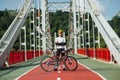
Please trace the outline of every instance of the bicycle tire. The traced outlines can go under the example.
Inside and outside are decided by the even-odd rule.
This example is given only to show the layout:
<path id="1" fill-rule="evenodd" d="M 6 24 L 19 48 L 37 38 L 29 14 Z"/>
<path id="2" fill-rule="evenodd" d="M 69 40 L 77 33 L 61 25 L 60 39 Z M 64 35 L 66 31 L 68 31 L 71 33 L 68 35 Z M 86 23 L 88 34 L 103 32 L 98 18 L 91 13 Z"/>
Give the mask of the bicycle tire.
<path id="1" fill-rule="evenodd" d="M 43 70 L 47 72 L 50 72 L 54 70 L 55 68 L 55 62 L 54 58 L 49 56 L 45 56 L 40 63 L 40 65 L 42 69 Z"/>
<path id="2" fill-rule="evenodd" d="M 77 61 L 74 57 L 70 56 L 69 56 L 65 59 L 65 63 L 64 61 L 66 68 L 70 71 L 75 71 L 77 69 L 78 65 Z"/>

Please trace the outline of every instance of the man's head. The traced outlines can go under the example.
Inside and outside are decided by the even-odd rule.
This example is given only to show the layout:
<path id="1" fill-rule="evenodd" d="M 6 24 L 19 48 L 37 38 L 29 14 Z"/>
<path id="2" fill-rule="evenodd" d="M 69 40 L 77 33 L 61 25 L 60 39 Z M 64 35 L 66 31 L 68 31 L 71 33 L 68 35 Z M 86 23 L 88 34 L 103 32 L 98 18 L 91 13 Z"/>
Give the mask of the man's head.
<path id="1" fill-rule="evenodd" d="M 58 35 L 61 36 L 62 36 L 63 30 L 61 29 L 58 30 Z"/>

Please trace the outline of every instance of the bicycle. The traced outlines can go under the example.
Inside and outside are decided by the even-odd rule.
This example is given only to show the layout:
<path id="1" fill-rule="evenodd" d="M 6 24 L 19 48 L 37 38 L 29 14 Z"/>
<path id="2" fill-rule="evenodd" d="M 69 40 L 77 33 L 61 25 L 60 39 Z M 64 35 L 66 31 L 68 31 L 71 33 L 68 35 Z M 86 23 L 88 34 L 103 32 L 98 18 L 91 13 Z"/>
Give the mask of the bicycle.
<path id="1" fill-rule="evenodd" d="M 66 70 L 72 71 L 76 70 L 78 66 L 77 60 L 72 56 L 69 56 L 68 53 L 72 50 L 70 49 L 66 50 L 61 52 L 66 54 L 62 57 L 58 58 L 56 58 L 56 56 L 55 51 L 54 53 L 52 49 L 53 55 L 54 56 L 45 56 L 40 63 L 41 68 L 45 71 L 48 72 L 54 71 L 55 70 L 55 66 L 59 67 L 58 66 L 62 63 L 66 65 L 64 66 L 68 69 Z"/>

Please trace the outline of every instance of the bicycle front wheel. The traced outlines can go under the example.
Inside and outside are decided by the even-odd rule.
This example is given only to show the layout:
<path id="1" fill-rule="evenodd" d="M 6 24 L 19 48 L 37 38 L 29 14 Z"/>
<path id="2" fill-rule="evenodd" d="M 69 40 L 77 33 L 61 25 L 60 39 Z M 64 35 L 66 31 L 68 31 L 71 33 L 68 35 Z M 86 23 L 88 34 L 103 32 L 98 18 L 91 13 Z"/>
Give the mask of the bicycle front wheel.
<path id="1" fill-rule="evenodd" d="M 45 56 L 42 60 L 40 64 L 41 67 L 44 71 L 49 72 L 53 71 L 55 68 L 55 62 L 54 58 L 49 56 Z"/>
<path id="2" fill-rule="evenodd" d="M 78 65 L 77 61 L 74 57 L 70 56 L 68 56 L 65 60 L 65 64 L 66 68 L 70 71 L 73 71 L 77 69 Z"/>

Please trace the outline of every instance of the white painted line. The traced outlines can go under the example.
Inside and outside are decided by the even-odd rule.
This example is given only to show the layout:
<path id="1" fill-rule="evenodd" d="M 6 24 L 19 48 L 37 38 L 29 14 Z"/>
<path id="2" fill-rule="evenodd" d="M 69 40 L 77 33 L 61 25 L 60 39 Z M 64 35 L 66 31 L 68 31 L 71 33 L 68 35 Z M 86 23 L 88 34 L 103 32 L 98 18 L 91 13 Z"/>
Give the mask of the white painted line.
<path id="1" fill-rule="evenodd" d="M 59 77 L 57 77 L 57 80 L 61 80 L 61 78 Z"/>
<path id="2" fill-rule="evenodd" d="M 58 71 L 59 75 L 61 72 L 62 71 Z"/>
<path id="3" fill-rule="evenodd" d="M 96 72 L 83 64 L 77 61 L 79 64 L 83 66 L 89 70 L 93 72 L 102 78 L 103 80 L 107 80 L 107 79 L 103 77 L 100 73 Z M 84 57 L 86 57 L 86 56 L 78 54 L 76 54 Z"/>
<path id="4" fill-rule="evenodd" d="M 39 66 L 40 65 L 38 65 L 34 67 L 21 75 L 14 80 L 17 80 L 23 76 L 31 71 Z"/>
<path id="5" fill-rule="evenodd" d="M 58 75 L 57 80 L 61 80 L 60 76 L 59 75 L 61 72 L 61 66 L 59 66 L 58 69 L 57 74 L 58 72 Z"/>
<path id="6" fill-rule="evenodd" d="M 102 78 L 102 80 L 108 80 L 102 76 L 102 75 L 97 72 L 96 72 L 83 64 L 79 62 L 78 63 L 86 68 L 96 74 Z"/>

